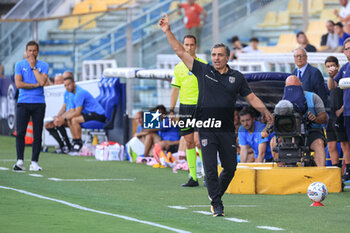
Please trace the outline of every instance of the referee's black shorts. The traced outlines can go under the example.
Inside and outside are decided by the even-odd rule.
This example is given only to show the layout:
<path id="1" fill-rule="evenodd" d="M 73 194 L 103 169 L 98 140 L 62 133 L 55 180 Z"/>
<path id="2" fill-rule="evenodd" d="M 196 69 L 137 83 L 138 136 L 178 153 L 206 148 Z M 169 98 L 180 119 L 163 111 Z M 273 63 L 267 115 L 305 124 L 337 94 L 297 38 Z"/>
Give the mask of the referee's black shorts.
<path id="1" fill-rule="evenodd" d="M 180 121 L 184 121 L 186 123 L 188 119 L 191 120 L 194 118 L 196 110 L 196 105 L 188 105 L 180 104 L 180 108 L 179 113 L 180 117 Z M 197 130 L 196 128 L 188 127 L 181 128 L 180 126 L 180 133 L 179 131 L 180 136 L 184 136 L 192 133 Z"/>

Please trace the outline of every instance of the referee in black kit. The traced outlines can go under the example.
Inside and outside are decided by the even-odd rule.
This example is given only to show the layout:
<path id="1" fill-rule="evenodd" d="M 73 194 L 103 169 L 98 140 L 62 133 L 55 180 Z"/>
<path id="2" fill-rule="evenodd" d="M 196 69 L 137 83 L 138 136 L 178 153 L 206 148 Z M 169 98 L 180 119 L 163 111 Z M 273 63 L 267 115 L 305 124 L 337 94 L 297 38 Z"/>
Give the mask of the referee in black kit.
<path id="1" fill-rule="evenodd" d="M 267 120 L 271 125 L 273 122 L 273 116 L 261 101 L 250 89 L 247 82 L 244 77 L 240 72 L 230 69 L 227 63 L 229 59 L 230 52 L 228 47 L 223 44 L 218 44 L 214 45 L 211 51 L 211 55 L 213 66 L 196 61 L 190 54 L 186 53 L 182 45 L 175 37 L 171 31 L 168 16 L 167 15 L 159 20 L 160 27 L 165 34 L 170 45 L 177 55 L 198 79 L 199 96 L 198 98 L 196 120 L 204 122 L 212 122 L 208 128 L 198 128 L 202 150 L 203 161 L 209 197 L 211 201 L 211 210 L 214 216 L 224 216 L 224 209 L 221 198 L 229 185 L 234 175 L 237 166 L 234 126 L 234 113 L 236 98 L 238 94 L 245 98 L 247 102 L 260 112 Z M 219 156 L 223 170 L 218 179 L 217 166 L 217 152 L 219 152 Z"/>

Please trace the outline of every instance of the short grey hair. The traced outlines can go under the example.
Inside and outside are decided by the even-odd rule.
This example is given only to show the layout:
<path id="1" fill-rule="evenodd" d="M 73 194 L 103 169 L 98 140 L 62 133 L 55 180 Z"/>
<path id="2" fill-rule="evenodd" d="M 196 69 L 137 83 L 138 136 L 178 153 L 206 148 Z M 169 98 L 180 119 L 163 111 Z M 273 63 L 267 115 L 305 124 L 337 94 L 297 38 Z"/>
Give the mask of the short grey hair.
<path id="1" fill-rule="evenodd" d="M 345 44 L 349 42 L 350 42 L 350 37 L 346 39 L 345 40 L 343 43 L 343 47 L 345 47 Z"/>
<path id="2" fill-rule="evenodd" d="M 229 57 L 230 55 L 230 50 L 228 46 L 227 46 L 223 43 L 217 43 L 219 44 L 215 44 L 212 48 L 211 51 L 211 53 L 214 48 L 218 48 L 223 47 L 225 49 L 226 57 Z"/>
<path id="3" fill-rule="evenodd" d="M 307 52 L 306 49 L 302 47 L 299 47 L 293 50 L 293 54 L 294 53 L 298 50 L 300 50 L 304 51 L 307 56 Z"/>

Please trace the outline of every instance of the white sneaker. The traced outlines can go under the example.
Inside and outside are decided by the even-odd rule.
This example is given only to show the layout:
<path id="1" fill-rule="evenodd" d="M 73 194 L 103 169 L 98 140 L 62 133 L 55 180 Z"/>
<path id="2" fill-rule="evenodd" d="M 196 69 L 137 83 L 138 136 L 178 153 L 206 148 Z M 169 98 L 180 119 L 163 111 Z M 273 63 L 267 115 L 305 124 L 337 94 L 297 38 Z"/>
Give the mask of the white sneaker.
<path id="1" fill-rule="evenodd" d="M 24 171 L 25 169 L 25 167 L 23 163 L 23 160 L 17 160 L 16 164 L 14 164 L 13 169 L 15 171 Z"/>
<path id="2" fill-rule="evenodd" d="M 30 165 L 29 171 L 41 171 L 42 169 L 36 162 L 32 162 Z"/>

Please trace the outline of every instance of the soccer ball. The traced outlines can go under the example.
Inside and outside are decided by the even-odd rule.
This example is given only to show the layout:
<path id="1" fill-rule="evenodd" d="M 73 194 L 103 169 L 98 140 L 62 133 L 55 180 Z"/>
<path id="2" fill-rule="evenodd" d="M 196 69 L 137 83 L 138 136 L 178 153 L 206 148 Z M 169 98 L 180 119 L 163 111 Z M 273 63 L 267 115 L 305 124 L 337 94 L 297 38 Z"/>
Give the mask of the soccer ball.
<path id="1" fill-rule="evenodd" d="M 307 190 L 307 194 L 310 199 L 315 202 L 322 202 L 326 197 L 328 193 L 328 191 L 326 185 L 321 182 L 315 182 L 310 185 L 309 186 Z"/>

